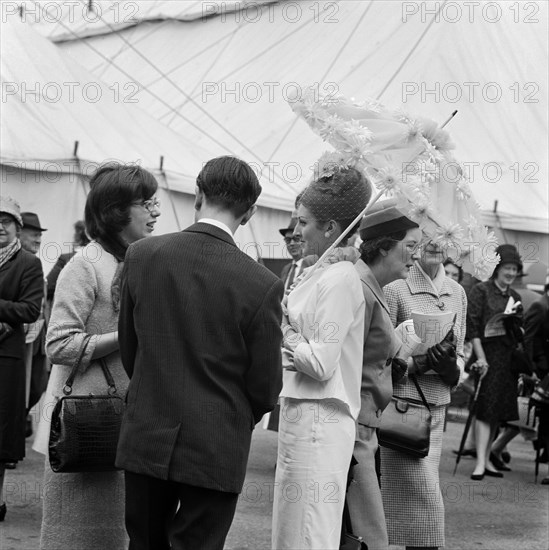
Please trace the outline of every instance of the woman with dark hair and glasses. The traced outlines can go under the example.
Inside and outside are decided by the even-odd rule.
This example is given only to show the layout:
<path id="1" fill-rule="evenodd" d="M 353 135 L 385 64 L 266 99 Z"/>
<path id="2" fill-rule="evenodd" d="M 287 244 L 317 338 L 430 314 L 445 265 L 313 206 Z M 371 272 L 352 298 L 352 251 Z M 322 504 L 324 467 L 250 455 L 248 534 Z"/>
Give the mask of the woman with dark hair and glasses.
<path id="1" fill-rule="evenodd" d="M 157 182 L 152 174 L 138 166 L 113 163 L 100 167 L 92 177 L 85 207 L 86 230 L 92 241 L 77 253 L 59 275 L 51 318 L 46 339 L 47 354 L 53 365 L 46 395 L 46 407 L 41 417 L 35 449 L 46 454 L 50 427 L 51 413 L 55 400 L 63 395 L 62 389 L 85 339 L 91 335 L 73 385 L 73 395 L 89 394 L 106 395 L 107 384 L 99 360 L 104 358 L 116 385 L 118 395 L 125 396 L 129 381 L 121 363 L 117 330 L 119 311 L 120 277 L 127 248 L 133 242 L 152 234 L 159 214 L 159 204 L 154 195 L 157 189 Z M 122 548 L 127 547 L 127 537 L 124 525 L 124 480 L 122 472 L 54 473 L 46 460 L 44 480 L 43 512 L 40 548 L 60 550 Z"/>

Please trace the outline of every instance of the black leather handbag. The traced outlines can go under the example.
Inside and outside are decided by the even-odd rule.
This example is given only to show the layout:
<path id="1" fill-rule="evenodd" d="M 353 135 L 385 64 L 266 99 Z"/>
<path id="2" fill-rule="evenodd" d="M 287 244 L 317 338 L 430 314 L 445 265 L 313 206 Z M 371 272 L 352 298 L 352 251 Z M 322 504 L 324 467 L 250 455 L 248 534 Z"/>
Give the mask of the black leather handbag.
<path id="1" fill-rule="evenodd" d="M 380 426 L 378 430 L 378 437 L 379 445 L 418 458 L 423 458 L 428 455 L 430 446 L 431 410 L 417 381 L 415 375 L 410 375 L 423 402 L 419 402 L 410 399 L 393 396 L 391 401 L 382 414 Z"/>
<path id="2" fill-rule="evenodd" d="M 84 340 L 72 370 L 63 388 L 64 396 L 57 401 L 52 414 L 49 442 L 49 460 L 53 472 L 95 472 L 116 470 L 115 465 L 116 451 L 124 408 L 124 400 L 116 394 L 117 390 L 112 376 L 104 360 L 99 360 L 108 385 L 108 395 L 71 395 L 73 382 L 89 341 L 89 337 Z"/>

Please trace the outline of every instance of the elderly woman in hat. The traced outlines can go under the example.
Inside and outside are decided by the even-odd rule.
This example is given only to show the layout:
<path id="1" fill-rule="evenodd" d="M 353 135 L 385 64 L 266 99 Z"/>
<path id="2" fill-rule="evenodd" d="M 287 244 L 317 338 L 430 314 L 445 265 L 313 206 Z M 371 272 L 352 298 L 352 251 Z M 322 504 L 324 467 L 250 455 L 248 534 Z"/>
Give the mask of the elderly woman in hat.
<path id="1" fill-rule="evenodd" d="M 393 281 L 406 278 L 416 256 L 416 252 L 422 236 L 418 224 L 410 220 L 397 208 L 395 200 L 386 200 L 373 206 L 361 222 L 360 235 L 362 242 L 360 247 L 361 259 L 354 265 L 360 277 L 366 306 L 365 315 L 361 392 L 361 409 L 358 417 L 357 434 L 353 455 L 358 462 L 353 471 L 353 480 L 348 489 L 348 502 L 354 535 L 362 536 L 370 550 L 388 549 L 386 521 L 375 463 L 375 456 L 378 446 L 376 430 L 380 425 L 382 414 L 389 403 L 393 393 L 393 378 L 401 377 L 406 369 L 406 364 L 394 358 L 401 344 L 395 334 L 382 288 Z"/>
<path id="2" fill-rule="evenodd" d="M 407 376 L 394 385 L 394 394 L 399 397 L 421 401 L 421 397 L 409 375 L 414 375 L 431 409 L 430 451 L 427 457 L 419 459 L 385 447 L 381 447 L 381 487 L 390 545 L 404 546 L 408 549 L 425 548 L 433 549 L 444 546 L 444 505 L 440 491 L 439 471 L 444 421 L 451 390 L 458 382 L 460 370 L 458 361 L 463 365 L 463 348 L 465 329 L 467 301 L 464 290 L 459 284 L 445 275 L 443 263 L 447 256 L 447 252 L 435 242 L 430 240 L 422 244 L 419 258 L 410 269 L 406 280 L 396 280 L 383 288 L 394 327 L 412 318 L 412 311 L 428 314 L 444 312 L 455 313 L 455 322 L 452 329 L 442 342 L 429 349 L 427 354 L 416 355 L 408 360 Z"/>
<path id="3" fill-rule="evenodd" d="M 353 451 L 360 399 L 365 304 L 359 276 L 353 264 L 359 254 L 357 249 L 349 247 L 346 253 L 336 253 L 332 263 L 323 263 L 309 277 L 305 269 L 305 277 L 289 294 L 287 300 L 287 319 L 283 329 L 284 384 L 281 393 L 281 411 L 279 427 L 279 441 L 274 498 L 272 547 L 276 549 L 339 549 L 347 477 Z M 299 198 L 298 221 L 294 234 L 303 240 L 304 255 L 322 255 L 365 207 L 371 195 L 371 186 L 361 173 L 353 168 L 337 168 L 330 174 L 324 175 L 311 183 Z"/>
<path id="4" fill-rule="evenodd" d="M 480 373 L 482 380 L 477 403 L 475 432 L 476 436 L 477 460 L 471 479 L 482 480 L 485 476 L 502 477 L 490 459 L 490 451 L 499 423 L 507 421 L 518 420 L 517 397 L 518 374 L 511 369 L 511 356 L 520 335 L 520 318 L 513 314 L 514 328 L 508 324 L 502 326 L 498 335 L 488 336 L 485 330 L 488 322 L 493 316 L 506 310 L 507 306 L 520 301 L 520 295 L 510 287 L 522 269 L 522 262 L 516 247 L 505 243 L 497 248 L 500 260 L 489 280 L 475 285 L 470 293 L 467 317 L 468 329 L 476 359 L 475 367 Z M 514 309 L 517 313 L 521 309 L 520 305 Z"/>
<path id="5" fill-rule="evenodd" d="M 0 197 L 0 521 L 3 521 L 6 514 L 6 505 L 3 499 L 3 489 L 5 464 L 22 460 L 25 454 L 25 427 L 26 413 L 24 356 L 25 344 L 24 323 L 32 323 L 39 317 L 44 290 L 43 275 L 40 260 L 33 254 L 22 249 L 19 234 L 23 224 L 18 203 L 10 197 Z"/>

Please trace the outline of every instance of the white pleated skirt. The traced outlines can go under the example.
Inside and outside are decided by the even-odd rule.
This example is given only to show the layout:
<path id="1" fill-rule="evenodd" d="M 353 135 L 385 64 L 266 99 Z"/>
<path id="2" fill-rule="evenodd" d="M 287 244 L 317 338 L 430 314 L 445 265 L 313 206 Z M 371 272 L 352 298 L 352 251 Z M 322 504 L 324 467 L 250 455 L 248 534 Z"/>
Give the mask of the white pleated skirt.
<path id="1" fill-rule="evenodd" d="M 278 456 L 275 480 L 273 514 L 272 549 L 277 550 L 338 550 L 340 545 L 342 517 L 348 472 L 353 451 L 356 432 L 355 423 L 346 405 L 337 400 L 301 400 L 282 397 L 279 427 Z"/>

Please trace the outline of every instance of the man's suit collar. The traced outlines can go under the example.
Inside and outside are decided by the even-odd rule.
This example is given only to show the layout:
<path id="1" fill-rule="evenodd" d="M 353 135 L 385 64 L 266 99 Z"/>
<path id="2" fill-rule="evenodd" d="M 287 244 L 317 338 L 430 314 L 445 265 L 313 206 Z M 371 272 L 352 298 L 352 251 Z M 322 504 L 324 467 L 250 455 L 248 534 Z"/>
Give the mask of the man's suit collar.
<path id="1" fill-rule="evenodd" d="M 197 222 L 184 230 L 184 232 L 190 232 L 207 234 L 234 246 L 237 246 L 234 240 L 227 232 L 220 228 L 208 223 L 199 223 Z"/>
<path id="2" fill-rule="evenodd" d="M 369 267 L 363 260 L 359 259 L 355 265 L 359 275 L 362 282 L 369 287 L 374 294 L 376 298 L 385 310 L 389 313 L 389 308 L 386 302 L 384 294 L 378 282 L 373 273 Z"/>

